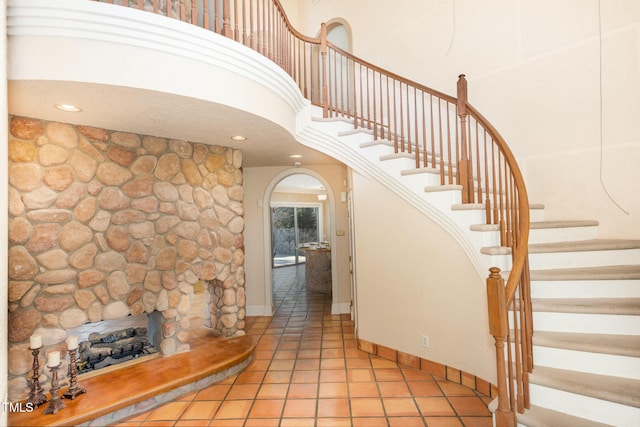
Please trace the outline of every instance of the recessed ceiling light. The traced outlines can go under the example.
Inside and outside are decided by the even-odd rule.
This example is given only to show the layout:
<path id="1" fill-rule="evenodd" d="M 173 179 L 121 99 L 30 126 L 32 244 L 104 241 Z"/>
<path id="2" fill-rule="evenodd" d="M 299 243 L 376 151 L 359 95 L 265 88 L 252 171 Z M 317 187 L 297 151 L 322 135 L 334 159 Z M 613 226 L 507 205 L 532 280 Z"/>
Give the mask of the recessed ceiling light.
<path id="1" fill-rule="evenodd" d="M 302 158 L 302 155 L 296 154 L 288 156 L 291 158 Z"/>
<path id="2" fill-rule="evenodd" d="M 60 110 L 67 112 L 78 112 L 82 111 L 81 108 L 78 107 L 70 104 L 56 104 L 55 107 Z"/>
<path id="3" fill-rule="evenodd" d="M 231 139 L 235 141 L 244 141 L 248 138 L 242 135 L 234 135 L 230 137 L 232 138 Z"/>

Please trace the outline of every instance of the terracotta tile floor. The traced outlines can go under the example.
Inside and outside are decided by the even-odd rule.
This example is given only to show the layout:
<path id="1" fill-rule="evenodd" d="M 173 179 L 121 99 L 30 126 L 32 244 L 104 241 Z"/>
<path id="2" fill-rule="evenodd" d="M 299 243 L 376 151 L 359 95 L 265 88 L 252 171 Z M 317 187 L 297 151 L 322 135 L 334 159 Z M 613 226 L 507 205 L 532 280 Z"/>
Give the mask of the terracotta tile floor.
<path id="1" fill-rule="evenodd" d="M 247 333 L 259 338 L 252 363 L 242 372 L 198 392 L 194 392 L 120 423 L 116 426 L 167 426 L 322 427 L 326 426 L 449 427 L 488 427 L 493 424 L 487 406 L 489 399 L 470 389 L 429 374 L 357 350 L 353 322 L 348 315 L 331 315 L 331 301 L 328 295 L 305 292 L 303 265 L 274 268 L 274 304 L 276 311 L 274 317 L 253 317 L 247 319 Z"/>

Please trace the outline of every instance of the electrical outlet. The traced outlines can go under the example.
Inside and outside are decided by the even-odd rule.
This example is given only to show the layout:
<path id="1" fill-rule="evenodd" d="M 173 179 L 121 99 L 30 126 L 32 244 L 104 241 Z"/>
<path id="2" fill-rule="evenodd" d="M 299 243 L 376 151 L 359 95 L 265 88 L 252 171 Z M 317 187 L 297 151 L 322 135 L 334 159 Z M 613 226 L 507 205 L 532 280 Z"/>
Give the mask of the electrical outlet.
<path id="1" fill-rule="evenodd" d="M 422 346 L 426 347 L 430 347 L 430 341 L 429 336 L 425 335 L 422 335 Z"/>

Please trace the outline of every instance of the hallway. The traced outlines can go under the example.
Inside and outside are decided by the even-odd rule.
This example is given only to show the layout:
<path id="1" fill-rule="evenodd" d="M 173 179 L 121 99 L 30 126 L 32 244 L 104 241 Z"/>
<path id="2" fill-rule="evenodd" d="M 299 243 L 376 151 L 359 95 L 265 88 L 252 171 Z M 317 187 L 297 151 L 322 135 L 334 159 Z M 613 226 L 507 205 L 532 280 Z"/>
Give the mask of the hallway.
<path id="1" fill-rule="evenodd" d="M 317 293 L 307 293 L 304 281 L 304 265 L 274 268 L 274 303 L 275 313 L 273 317 L 251 317 L 247 319 L 247 333 L 259 339 L 253 362 L 241 373 L 199 391 L 184 396 L 118 424 L 122 427 L 178 426 L 315 427 L 335 426 L 446 427 L 488 427 L 492 425 L 490 414 L 486 407 L 489 399 L 466 387 L 397 363 L 357 350 L 353 322 L 348 315 L 331 315 L 331 296 Z"/>

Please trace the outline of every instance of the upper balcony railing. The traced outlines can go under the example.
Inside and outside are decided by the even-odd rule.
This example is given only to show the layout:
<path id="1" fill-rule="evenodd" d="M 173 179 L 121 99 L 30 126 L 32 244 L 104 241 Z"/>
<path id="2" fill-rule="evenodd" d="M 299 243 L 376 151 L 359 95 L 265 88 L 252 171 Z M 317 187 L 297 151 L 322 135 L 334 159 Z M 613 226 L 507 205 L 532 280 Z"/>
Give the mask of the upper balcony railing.
<path id="1" fill-rule="evenodd" d="M 467 84 L 464 75 L 459 76 L 457 96 L 452 97 L 370 64 L 328 42 L 326 24 L 321 26 L 319 39 L 304 36 L 293 28 L 278 0 L 216 0 L 203 2 L 195 0 L 100 0 L 146 10 L 208 29 L 238 42 L 264 55 L 285 70 L 297 84 L 303 96 L 322 108 L 324 117 L 339 117 L 351 120 L 355 128 L 362 128 L 371 133 L 374 139 L 394 147 L 395 153 L 415 159 L 415 167 L 439 175 L 441 185 L 457 186 L 462 192 L 462 203 L 476 204 L 484 209 L 487 224 L 493 224 L 500 232 L 501 246 L 511 249 L 512 267 L 505 285 L 498 269 L 493 268 L 487 282 L 490 328 L 496 342 L 498 373 L 499 405 L 497 415 L 498 425 L 515 425 L 515 411 L 522 412 L 528 405 L 528 374 L 533 367 L 531 344 L 532 332 L 528 261 L 529 205 L 524 181 L 514 157 L 500 134 L 480 113 L 467 102 Z"/>

